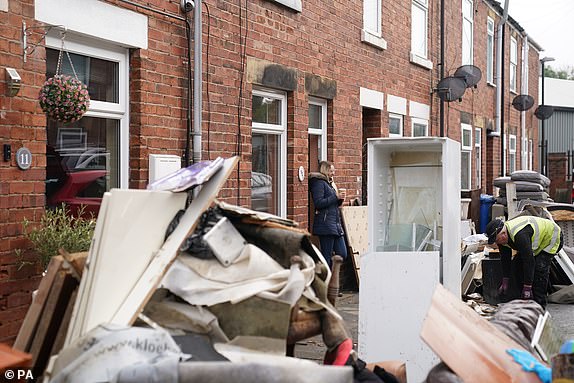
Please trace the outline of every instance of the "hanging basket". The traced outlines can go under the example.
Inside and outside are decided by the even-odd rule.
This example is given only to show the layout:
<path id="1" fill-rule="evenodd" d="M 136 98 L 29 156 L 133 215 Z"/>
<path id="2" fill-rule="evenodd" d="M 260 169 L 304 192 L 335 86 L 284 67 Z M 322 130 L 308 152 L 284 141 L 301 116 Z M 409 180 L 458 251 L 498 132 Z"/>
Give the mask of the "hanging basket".
<path id="1" fill-rule="evenodd" d="M 90 99 L 86 85 L 77 79 L 66 75 L 57 74 L 45 82 L 39 93 L 39 100 L 41 108 L 50 118 L 60 122 L 69 123 L 79 120 L 89 108 Z"/>

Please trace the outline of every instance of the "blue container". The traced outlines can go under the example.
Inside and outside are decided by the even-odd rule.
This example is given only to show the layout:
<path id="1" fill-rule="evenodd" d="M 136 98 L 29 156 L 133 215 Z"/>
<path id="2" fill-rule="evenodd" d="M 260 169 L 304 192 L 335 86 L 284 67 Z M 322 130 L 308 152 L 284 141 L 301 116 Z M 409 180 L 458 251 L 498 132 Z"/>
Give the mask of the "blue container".
<path id="1" fill-rule="evenodd" d="M 480 199 L 480 228 L 479 232 L 484 233 L 486 229 L 486 225 L 490 222 L 491 218 L 491 208 L 493 204 L 494 204 L 496 200 L 493 196 L 485 194 L 481 194 Z"/>

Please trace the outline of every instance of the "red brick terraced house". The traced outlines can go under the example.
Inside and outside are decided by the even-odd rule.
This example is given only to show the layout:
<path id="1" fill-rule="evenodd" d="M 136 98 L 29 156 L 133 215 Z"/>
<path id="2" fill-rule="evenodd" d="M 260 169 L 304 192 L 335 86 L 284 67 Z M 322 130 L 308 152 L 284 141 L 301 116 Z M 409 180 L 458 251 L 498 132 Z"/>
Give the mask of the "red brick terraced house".
<path id="1" fill-rule="evenodd" d="M 150 174 L 150 154 L 180 156 L 182 167 L 198 161 L 239 155 L 239 169 L 232 174 L 220 195 L 222 200 L 291 218 L 308 228 L 309 203 L 307 173 L 317 170 L 317 161 L 327 159 L 337 164 L 336 184 L 347 189 L 347 196 L 366 204 L 366 139 L 373 137 L 402 136 L 446 136 L 461 142 L 462 158 L 461 188 L 491 193 L 493 179 L 516 169 L 537 168 L 538 124 L 533 108 L 521 113 L 511 105 L 517 95 L 531 95 L 538 105 L 539 47 L 513 17 L 505 17 L 503 7 L 495 0 L 333 0 L 205 0 L 181 4 L 179 0 L 0 0 L 0 138 L 4 156 L 0 164 L 0 342 L 13 342 L 41 277 L 41 267 L 23 234 L 23 219 L 38 222 L 46 209 L 68 198 L 97 207 L 98 197 L 111 188 L 146 188 Z M 81 120 L 66 124 L 48 119 L 38 103 L 38 93 L 45 80 L 57 73 L 73 75 L 87 85 L 91 99 L 90 108 Z M 481 81 L 465 89 L 459 100 L 441 103 L 441 97 L 449 91 L 437 86 L 441 78 L 452 76 L 461 67 L 480 70 Z M 82 187 L 61 190 L 73 172 Z M 22 266 L 18 250 L 29 263 Z"/>

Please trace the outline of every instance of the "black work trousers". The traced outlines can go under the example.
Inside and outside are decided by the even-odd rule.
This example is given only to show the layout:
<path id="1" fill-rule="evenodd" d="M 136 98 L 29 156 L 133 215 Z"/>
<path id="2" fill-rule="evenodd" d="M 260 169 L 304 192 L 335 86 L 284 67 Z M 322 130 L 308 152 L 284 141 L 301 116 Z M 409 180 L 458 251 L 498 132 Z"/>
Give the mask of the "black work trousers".
<path id="1" fill-rule="evenodd" d="M 547 295 L 548 289 L 550 268 L 552 259 L 555 255 L 543 251 L 534 257 L 535 262 L 534 267 L 534 275 L 532 283 L 533 300 L 535 301 L 545 308 L 547 303 Z M 519 253 L 518 255 L 514 257 L 511 268 L 514 279 L 517 283 L 518 291 L 522 290 L 524 276 L 522 258 Z M 560 244 L 557 253 L 562 248 L 563 242 L 563 237 L 561 232 L 560 237 Z"/>

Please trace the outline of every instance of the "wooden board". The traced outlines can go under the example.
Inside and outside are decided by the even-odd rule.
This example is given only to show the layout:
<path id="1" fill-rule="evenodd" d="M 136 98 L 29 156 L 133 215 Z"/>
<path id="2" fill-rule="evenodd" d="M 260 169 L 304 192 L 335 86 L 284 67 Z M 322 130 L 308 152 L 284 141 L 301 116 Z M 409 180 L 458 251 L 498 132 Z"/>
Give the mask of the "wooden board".
<path id="1" fill-rule="evenodd" d="M 365 254 L 368 248 L 368 227 L 367 206 L 346 206 L 341 208 L 342 221 L 346 238 L 347 245 L 349 250 L 349 254 L 353 262 L 357 283 L 359 286 L 360 272 L 360 257 Z"/>
<path id="2" fill-rule="evenodd" d="M 540 382 L 536 374 L 523 371 L 521 366 L 505 351 L 509 349 L 522 349 L 519 345 L 474 311 L 441 285 L 437 285 L 433 295 L 431 306 L 424 320 L 420 336 L 449 367 L 465 382 L 496 382 L 500 383 L 511 382 L 521 383 Z"/>
<path id="3" fill-rule="evenodd" d="M 555 221 L 574 221 L 574 212 L 569 210 L 551 210 L 550 213 Z"/>
<path id="4" fill-rule="evenodd" d="M 32 357 L 30 354 L 21 351 L 10 347 L 6 344 L 0 343 L 0 371 L 4 372 L 7 369 L 20 368 L 24 368 L 29 367 Z"/>
<path id="5" fill-rule="evenodd" d="M 51 286 L 61 266 L 63 261 L 62 257 L 54 256 L 51 259 L 47 269 L 46 274 L 42 279 L 39 285 L 36 295 L 29 308 L 20 329 L 13 347 L 18 350 L 25 351 L 29 351 L 32 340 L 40 319 L 42 312 L 50 291 Z"/>
<path id="6" fill-rule="evenodd" d="M 50 355 L 52 348 L 55 339 L 71 295 L 77 284 L 76 279 L 70 274 L 60 269 L 56 274 L 43 310 L 41 316 L 39 323 L 30 348 L 30 352 L 33 356 L 34 376 L 38 376 L 43 372 Z"/>
<path id="7" fill-rule="evenodd" d="M 50 355 L 57 355 L 63 347 L 69 326 L 75 301 L 76 299 L 79 288 L 75 288 L 72 293 L 69 299 L 56 336 L 51 349 Z"/>
<path id="8" fill-rule="evenodd" d="M 160 283 L 167 270 L 178 254 L 178 249 L 186 238 L 195 230 L 202 214 L 211 206 L 219 191 L 225 183 L 238 162 L 238 157 L 234 156 L 225 160 L 221 169 L 203 186 L 182 217 L 179 224 L 163 245 L 132 289 L 123 303 L 111 320 L 111 322 L 118 324 L 131 325 L 145 306 Z"/>

